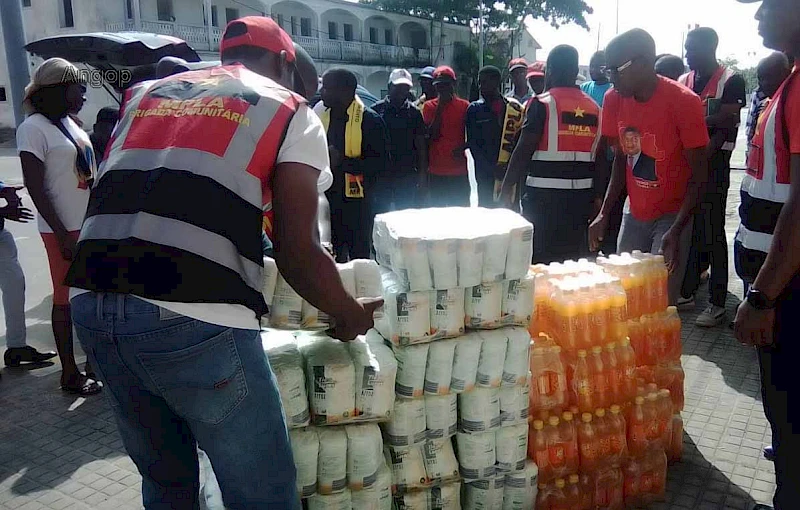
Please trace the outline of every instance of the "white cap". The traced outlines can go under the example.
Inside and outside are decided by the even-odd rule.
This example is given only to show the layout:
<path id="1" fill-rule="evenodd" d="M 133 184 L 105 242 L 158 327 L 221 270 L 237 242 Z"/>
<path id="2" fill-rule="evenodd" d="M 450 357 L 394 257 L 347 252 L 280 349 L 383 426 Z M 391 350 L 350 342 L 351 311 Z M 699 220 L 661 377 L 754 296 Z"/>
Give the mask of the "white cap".
<path id="1" fill-rule="evenodd" d="M 405 69 L 394 69 L 390 74 L 389 80 L 391 84 L 395 85 L 399 85 L 404 84 L 409 86 L 413 86 L 412 75 Z"/>

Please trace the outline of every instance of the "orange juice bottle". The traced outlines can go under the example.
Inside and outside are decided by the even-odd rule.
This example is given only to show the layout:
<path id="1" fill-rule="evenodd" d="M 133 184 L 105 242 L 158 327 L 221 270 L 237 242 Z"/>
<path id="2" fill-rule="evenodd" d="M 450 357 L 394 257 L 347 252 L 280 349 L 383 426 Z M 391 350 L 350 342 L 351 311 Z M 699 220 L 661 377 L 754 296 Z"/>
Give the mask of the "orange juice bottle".
<path id="1" fill-rule="evenodd" d="M 652 492 L 656 501 L 664 501 L 667 481 L 667 471 L 668 461 L 663 449 L 659 449 L 653 452 L 653 481 Z"/>
<path id="2" fill-rule="evenodd" d="M 607 421 L 605 410 L 599 407 L 595 412 L 593 419 L 593 423 L 599 447 L 598 450 L 598 464 L 601 470 L 609 467 L 611 463 L 611 445 L 610 428 Z"/>
<path id="3" fill-rule="evenodd" d="M 644 410 L 644 406 L 645 398 L 638 396 L 634 399 L 634 404 L 630 411 L 630 415 L 627 421 L 628 447 L 630 455 L 634 457 L 639 457 L 645 453 L 648 447 L 647 434 L 647 423 Z"/>
<path id="4" fill-rule="evenodd" d="M 658 392 L 657 405 L 657 410 L 659 425 L 659 433 L 661 446 L 666 449 L 669 448 L 672 438 L 672 403 L 670 391 L 666 389 L 663 389 Z"/>
<path id="5" fill-rule="evenodd" d="M 569 401 L 566 374 L 562 354 L 562 348 L 556 345 L 548 349 L 547 356 L 547 362 L 550 369 L 550 384 L 552 391 L 550 409 L 562 409 L 566 407 Z"/>
<path id="6" fill-rule="evenodd" d="M 638 318 L 641 314 L 639 306 L 638 291 L 635 287 L 637 281 L 630 272 L 630 269 L 627 263 L 623 261 L 619 261 L 619 273 L 622 286 L 626 293 L 627 311 L 628 319 Z"/>
<path id="7" fill-rule="evenodd" d="M 550 391 L 550 377 L 546 370 L 546 357 L 547 349 L 544 347 L 534 347 L 531 351 L 530 363 L 531 377 L 531 386 L 529 396 L 531 412 L 533 413 L 545 408 L 545 400 Z"/>
<path id="8" fill-rule="evenodd" d="M 608 379 L 602 357 L 602 347 L 596 346 L 592 349 L 589 361 L 589 368 L 593 390 L 593 394 L 595 407 L 605 407 L 608 402 Z"/>
<path id="9" fill-rule="evenodd" d="M 663 255 L 656 255 L 654 258 L 654 263 L 656 270 L 657 307 L 657 310 L 664 310 L 668 305 L 668 278 L 669 274 L 666 265 L 665 260 Z"/>
<path id="10" fill-rule="evenodd" d="M 572 510 L 572 507 L 566 493 L 566 482 L 562 477 L 555 480 L 554 488 L 551 494 L 550 500 L 548 508 L 551 510 Z"/>
<path id="11" fill-rule="evenodd" d="M 653 458 L 652 452 L 648 452 L 642 457 L 641 464 L 641 469 L 642 473 L 641 478 L 641 500 L 643 505 L 648 505 L 655 501 L 653 489 L 654 489 L 655 481 L 654 479 L 656 475 L 655 470 L 656 467 Z"/>
<path id="12" fill-rule="evenodd" d="M 623 472 L 624 480 L 624 503 L 629 508 L 641 506 L 641 479 L 642 477 L 641 464 L 637 458 L 633 457 L 628 462 L 625 467 Z"/>
<path id="13" fill-rule="evenodd" d="M 635 353 L 628 338 L 624 338 L 620 342 L 617 352 L 617 359 L 621 376 L 622 385 L 622 392 L 625 402 L 635 397 L 636 389 L 636 383 L 635 374 L 636 364 Z"/>
<path id="14" fill-rule="evenodd" d="M 548 485 L 545 483 L 541 483 L 541 477 L 538 486 L 538 490 L 535 504 L 535 508 L 538 509 L 550 510 L 550 496 L 551 492 Z"/>
<path id="15" fill-rule="evenodd" d="M 625 401 L 622 386 L 622 376 L 618 360 L 616 354 L 616 342 L 611 342 L 604 347 L 603 356 L 604 366 L 607 374 L 608 390 L 608 405 Z"/>
<path id="16" fill-rule="evenodd" d="M 680 357 L 682 353 L 681 326 L 681 321 L 676 307 L 668 307 L 666 314 L 666 329 L 668 349 L 665 357 L 667 362 L 680 362 Z"/>
<path id="17" fill-rule="evenodd" d="M 608 510 L 624 510 L 624 479 L 621 469 L 615 468 L 609 472 L 608 483 Z"/>
<path id="18" fill-rule="evenodd" d="M 574 381 L 575 393 L 578 406 L 581 412 L 588 412 L 595 408 L 594 404 L 595 400 L 593 391 L 592 376 L 589 366 L 588 355 L 585 350 L 579 350 L 575 370 Z"/>
<path id="19" fill-rule="evenodd" d="M 630 344 L 635 354 L 635 360 L 634 365 L 639 366 L 644 365 L 643 359 L 644 353 L 644 348 L 642 344 L 643 336 L 641 331 L 642 325 L 638 317 L 627 322 Z"/>
<path id="20" fill-rule="evenodd" d="M 582 325 L 582 320 L 580 306 L 580 296 L 576 289 L 572 286 L 562 286 L 557 322 L 559 323 L 561 335 L 561 344 L 567 351 L 573 351 L 580 348 L 579 336 Z"/>
<path id="21" fill-rule="evenodd" d="M 529 456 L 536 464 L 539 470 L 539 480 L 545 483 L 549 482 L 553 477 L 553 472 L 549 460 L 549 452 L 546 438 L 544 432 L 544 423 L 540 420 L 534 420 L 532 429 L 530 429 L 530 434 L 528 450 Z"/>
<path id="22" fill-rule="evenodd" d="M 555 476 L 563 476 L 566 472 L 566 463 L 567 456 L 566 449 L 561 439 L 559 429 L 560 419 L 556 416 L 551 416 L 545 426 L 544 433 L 547 442 L 549 463 Z"/>
<path id="23" fill-rule="evenodd" d="M 599 448 L 596 434 L 592 422 L 592 414 L 587 412 L 582 414 L 581 421 L 578 427 L 578 438 L 580 451 L 581 467 L 582 471 L 587 472 L 594 472 L 598 467 L 599 456 L 598 458 Z"/>
<path id="24" fill-rule="evenodd" d="M 574 414 L 568 411 L 563 413 L 559 427 L 559 431 L 560 439 L 564 445 L 566 461 L 566 472 L 573 473 L 578 471 L 580 467 L 580 457 L 577 438 L 577 432 L 574 421 Z"/>
<path id="25" fill-rule="evenodd" d="M 683 431 L 683 421 L 680 413 L 675 413 L 672 418 L 672 435 L 670 445 L 668 452 L 669 462 L 680 461 L 682 457 L 683 443 L 682 439 Z"/>
<path id="26" fill-rule="evenodd" d="M 644 409 L 646 424 L 646 435 L 649 445 L 658 444 L 660 440 L 659 431 L 659 425 L 657 403 L 658 396 L 656 392 L 652 392 L 647 394 L 644 405 Z"/>
<path id="27" fill-rule="evenodd" d="M 612 340 L 618 340 L 628 336 L 627 325 L 628 316 L 627 305 L 627 296 L 624 288 L 618 278 L 612 278 L 608 284 L 609 298 L 609 327 Z"/>
<path id="28" fill-rule="evenodd" d="M 581 497 L 580 508 L 590 510 L 595 508 L 593 499 L 594 493 L 594 483 L 593 478 L 589 473 L 581 472 L 579 484 L 581 491 Z"/>
<path id="29" fill-rule="evenodd" d="M 627 455 L 626 426 L 625 419 L 622 413 L 619 405 L 612 405 L 608 417 L 612 463 L 615 467 L 620 466 Z"/>
<path id="30" fill-rule="evenodd" d="M 593 345 L 603 344 L 608 342 L 611 334 L 610 322 L 611 310 L 611 296 L 610 287 L 605 278 L 597 278 L 596 283 L 591 291 L 593 296 L 593 303 L 591 319 L 591 336 Z"/>
<path id="31" fill-rule="evenodd" d="M 579 482 L 580 478 L 578 474 L 571 474 L 568 479 L 568 483 L 566 491 L 567 497 L 569 501 L 571 509 L 580 510 L 584 510 L 582 506 L 582 496 Z M 589 510 L 589 506 L 585 509 Z"/>
<path id="32" fill-rule="evenodd" d="M 594 300 L 591 290 L 591 286 L 587 284 L 578 286 L 578 321 L 576 333 L 577 337 L 577 345 L 579 349 L 589 349 L 593 344 L 592 321 L 594 306 Z"/>
<path id="33" fill-rule="evenodd" d="M 648 315 L 644 315 L 640 318 L 641 326 L 641 336 L 639 340 L 639 344 L 641 349 L 641 357 L 637 348 L 637 360 L 640 359 L 637 365 L 653 366 L 657 364 L 655 352 L 657 342 L 656 339 L 659 334 L 658 328 L 656 326 L 656 322 L 652 316 Z"/>

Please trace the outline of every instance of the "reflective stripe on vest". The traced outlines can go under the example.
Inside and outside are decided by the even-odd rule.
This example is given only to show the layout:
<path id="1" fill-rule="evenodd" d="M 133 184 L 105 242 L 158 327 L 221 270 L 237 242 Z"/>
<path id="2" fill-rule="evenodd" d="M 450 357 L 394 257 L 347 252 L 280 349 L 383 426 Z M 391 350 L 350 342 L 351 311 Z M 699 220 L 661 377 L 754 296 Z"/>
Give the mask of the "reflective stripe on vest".
<path id="1" fill-rule="evenodd" d="M 736 241 L 740 242 L 744 248 L 767 253 L 771 246 L 773 234 L 782 206 L 789 197 L 790 183 L 790 153 L 784 138 L 784 98 L 789 86 L 797 75 L 793 73 L 784 83 L 764 110 L 759 118 L 756 131 L 751 141 L 747 164 L 747 172 L 741 183 L 742 206 L 740 210 L 741 224 L 736 235 Z"/>
<path id="2" fill-rule="evenodd" d="M 263 298 L 259 300 L 263 267 L 259 231 L 264 216 L 270 225 L 272 190 L 268 184 L 289 122 L 303 100 L 277 84 L 238 65 L 234 65 L 184 73 L 136 86 L 127 94 L 122 117 L 111 141 L 111 150 L 98 175 L 80 237 L 80 243 L 94 244 L 134 239 L 145 244 L 194 256 L 233 280 L 214 281 L 215 285 L 247 286 L 247 296 L 238 296 L 233 300 L 264 314 Z M 197 296 L 201 301 L 214 302 L 211 289 L 208 296 Z M 174 197 L 186 192 L 181 201 L 170 200 L 170 192 Z M 182 272 L 179 258 L 174 264 L 176 273 Z"/>
<path id="3" fill-rule="evenodd" d="M 699 95 L 704 102 L 710 99 L 720 99 L 723 95 L 725 86 L 730 78 L 736 73 L 725 66 L 720 66 L 714 74 L 709 80 L 704 89 Z M 694 70 L 679 77 L 679 82 L 693 91 L 696 74 Z"/>
<path id="4" fill-rule="evenodd" d="M 576 88 L 555 88 L 538 96 L 530 101 L 538 101 L 545 105 L 547 113 L 545 124 L 545 131 L 538 148 L 532 157 L 532 161 L 555 162 L 594 162 L 596 149 L 600 139 L 600 109 L 590 97 Z"/>

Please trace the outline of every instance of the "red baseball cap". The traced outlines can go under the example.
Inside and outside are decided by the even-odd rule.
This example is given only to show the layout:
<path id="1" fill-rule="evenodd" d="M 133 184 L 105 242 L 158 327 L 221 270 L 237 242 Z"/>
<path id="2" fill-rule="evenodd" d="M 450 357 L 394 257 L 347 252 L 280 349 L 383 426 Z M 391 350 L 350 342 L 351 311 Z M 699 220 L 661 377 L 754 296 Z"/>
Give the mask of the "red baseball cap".
<path id="1" fill-rule="evenodd" d="M 527 70 L 526 78 L 539 77 L 545 77 L 545 70 L 546 66 L 545 62 L 540 61 L 536 61 L 527 66 L 528 72 Z"/>
<path id="2" fill-rule="evenodd" d="M 456 81 L 456 75 L 454 71 L 451 67 L 447 66 L 441 66 L 437 67 L 433 74 L 433 78 L 434 84 L 438 82 L 449 81 Z"/>
<path id="3" fill-rule="evenodd" d="M 515 58 L 510 61 L 509 64 L 508 68 L 509 72 L 513 71 L 516 69 L 521 68 L 525 68 L 529 67 L 527 61 L 523 58 Z"/>
<path id="4" fill-rule="evenodd" d="M 222 54 L 229 49 L 242 46 L 252 46 L 262 48 L 278 55 L 282 50 L 287 52 L 287 61 L 291 62 L 295 61 L 295 52 L 293 42 L 290 36 L 271 18 L 263 16 L 247 16 L 231 21 L 226 27 L 220 43 L 220 50 Z"/>

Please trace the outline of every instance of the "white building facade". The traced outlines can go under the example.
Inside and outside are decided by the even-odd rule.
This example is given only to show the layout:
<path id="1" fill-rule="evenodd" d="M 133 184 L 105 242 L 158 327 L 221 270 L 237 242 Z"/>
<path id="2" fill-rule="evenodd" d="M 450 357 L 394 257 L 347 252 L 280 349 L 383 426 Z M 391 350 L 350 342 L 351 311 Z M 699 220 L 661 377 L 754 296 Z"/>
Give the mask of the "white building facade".
<path id="1" fill-rule="evenodd" d="M 469 43 L 470 30 L 465 26 L 438 23 L 406 15 L 383 12 L 370 7 L 344 0 L 22 0 L 27 42 L 50 36 L 91 32 L 141 31 L 174 36 L 185 40 L 206 60 L 218 59 L 219 43 L 223 29 L 229 21 L 248 15 L 264 15 L 272 17 L 314 58 L 320 73 L 332 67 L 344 66 L 355 73 L 360 84 L 380 98 L 386 91 L 389 73 L 395 67 L 406 67 L 416 76 L 424 66 L 452 63 L 454 42 Z M 4 51 L 0 51 L 0 125 L 13 125 L 12 100 Z M 80 116 L 90 127 L 97 110 L 103 106 L 115 104 L 111 96 L 102 89 L 91 89 L 88 94 L 89 101 Z M 39 62 L 31 60 L 32 67 Z"/>

